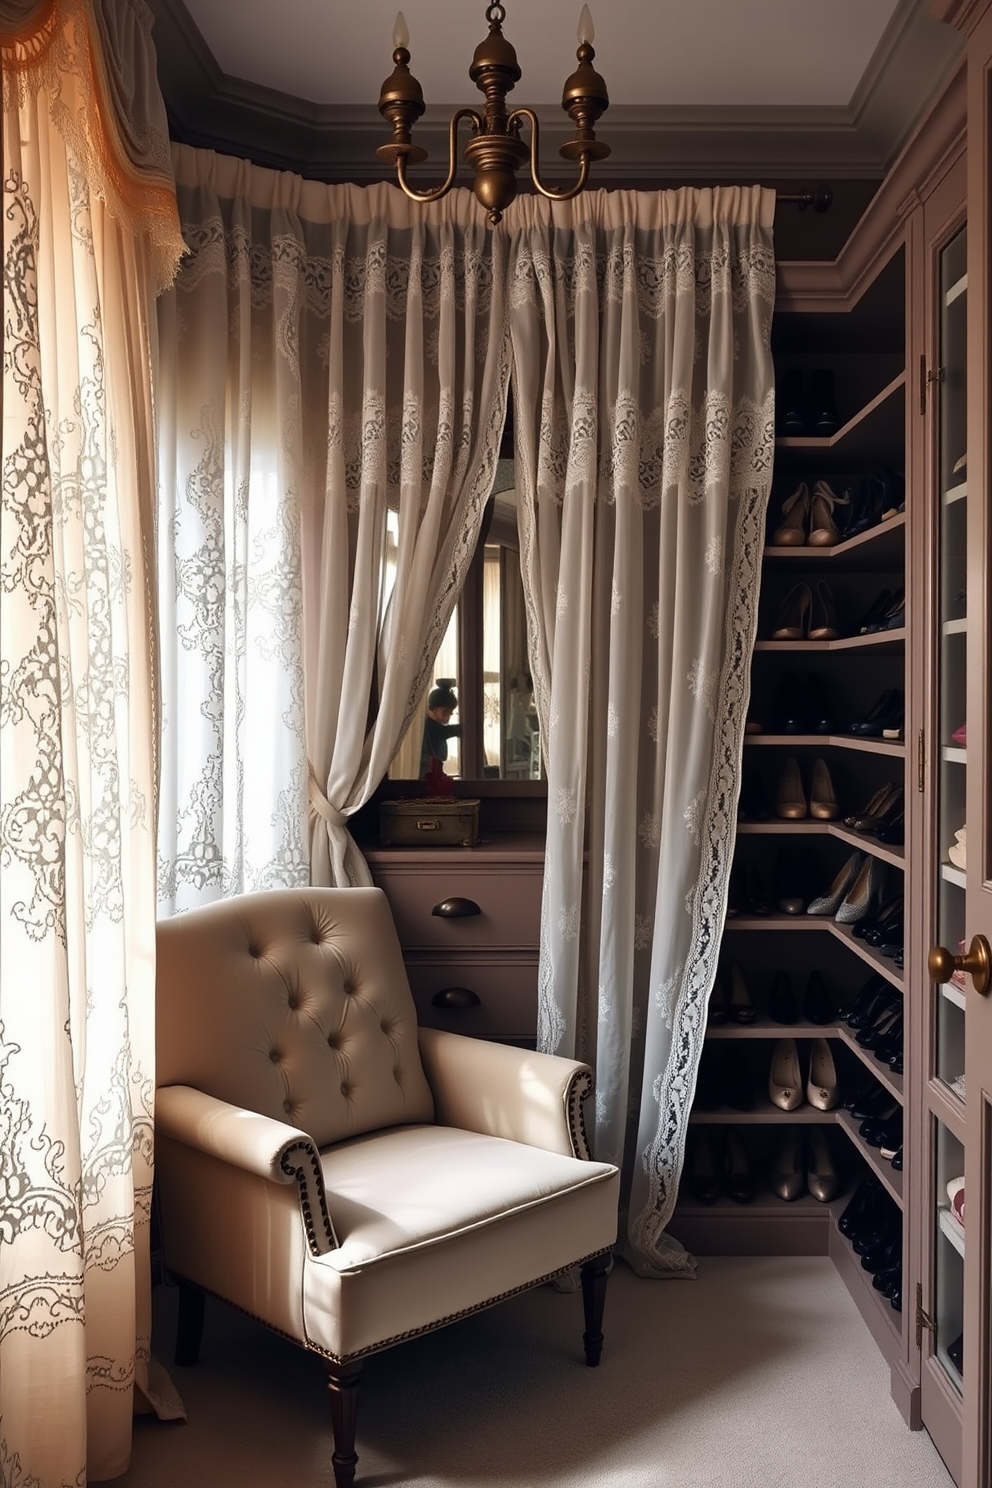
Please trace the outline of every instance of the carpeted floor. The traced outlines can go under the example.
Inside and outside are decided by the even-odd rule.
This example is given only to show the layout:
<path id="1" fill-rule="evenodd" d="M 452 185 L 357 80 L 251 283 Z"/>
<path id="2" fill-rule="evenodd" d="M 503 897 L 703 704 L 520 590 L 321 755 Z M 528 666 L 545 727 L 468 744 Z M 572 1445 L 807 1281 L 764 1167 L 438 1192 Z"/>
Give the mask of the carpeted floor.
<path id="1" fill-rule="evenodd" d="M 619 1263 L 609 1283 L 603 1365 L 592 1371 L 581 1362 L 581 1299 L 547 1287 L 367 1361 L 359 1416 L 357 1488 L 748 1488 L 929 1488 L 954 1488 L 927 1433 L 909 1431 L 890 1398 L 888 1369 L 828 1258 L 701 1258 L 696 1282 L 644 1282 Z M 132 1464 L 117 1488 L 320 1488 L 333 1484 L 329 1417 L 320 1362 L 221 1305 L 209 1302 L 201 1362 L 190 1370 L 171 1367 L 174 1292 L 156 1292 L 156 1354 L 169 1367 L 189 1413 L 186 1425 L 137 1421 Z"/>

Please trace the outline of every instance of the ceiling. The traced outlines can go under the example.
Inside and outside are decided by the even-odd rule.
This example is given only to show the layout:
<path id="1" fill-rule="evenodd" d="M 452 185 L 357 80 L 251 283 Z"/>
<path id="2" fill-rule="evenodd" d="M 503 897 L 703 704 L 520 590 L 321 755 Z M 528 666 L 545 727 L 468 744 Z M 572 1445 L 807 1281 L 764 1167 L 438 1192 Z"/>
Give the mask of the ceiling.
<path id="1" fill-rule="evenodd" d="M 930 17 L 931 0 L 593 0 L 597 62 L 613 100 L 596 133 L 613 148 L 611 158 L 595 166 L 598 184 L 655 184 L 689 178 L 797 177 L 878 180 L 962 58 L 960 34 Z M 372 180 L 384 174 L 373 153 L 388 132 L 375 107 L 381 81 L 391 70 L 391 40 L 397 0 L 237 0 L 151 0 L 161 80 L 175 137 L 323 179 Z M 479 101 L 466 72 L 475 46 L 486 35 L 484 0 L 402 0 L 410 30 L 412 63 L 430 105 L 413 138 L 431 151 L 422 179 L 436 178 L 447 152 L 447 119 L 453 107 Z M 572 173 L 556 154 L 570 124 L 560 109 L 560 87 L 573 65 L 579 0 L 507 0 L 506 34 L 516 47 L 523 76 L 512 99 L 536 108 L 547 136 L 542 143 L 543 171 L 550 181 Z"/>

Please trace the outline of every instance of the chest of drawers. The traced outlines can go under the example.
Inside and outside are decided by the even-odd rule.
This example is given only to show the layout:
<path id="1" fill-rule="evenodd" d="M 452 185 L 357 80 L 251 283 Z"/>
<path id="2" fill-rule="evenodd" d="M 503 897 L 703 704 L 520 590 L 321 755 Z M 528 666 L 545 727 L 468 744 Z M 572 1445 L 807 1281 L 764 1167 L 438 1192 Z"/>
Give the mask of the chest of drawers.
<path id="1" fill-rule="evenodd" d="M 389 848 L 366 851 L 374 882 L 384 890 L 392 909 L 421 1024 L 531 1047 L 536 1037 L 537 979 L 544 856 L 543 838 L 527 834 L 505 834 L 468 849 Z"/>

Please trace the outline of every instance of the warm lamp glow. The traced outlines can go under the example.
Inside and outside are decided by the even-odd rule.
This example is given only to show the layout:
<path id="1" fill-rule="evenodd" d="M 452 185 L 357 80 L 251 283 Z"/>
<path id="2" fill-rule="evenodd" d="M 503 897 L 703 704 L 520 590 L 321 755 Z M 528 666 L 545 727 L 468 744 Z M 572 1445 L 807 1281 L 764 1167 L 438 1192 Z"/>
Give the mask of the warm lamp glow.
<path id="1" fill-rule="evenodd" d="M 402 11 L 397 12 L 393 33 L 393 43 L 394 49 L 399 48 L 409 49 L 410 39 L 409 29 Z"/>
<path id="2" fill-rule="evenodd" d="M 588 4 L 583 4 L 579 19 L 577 35 L 579 44 L 587 43 L 592 44 L 595 38 L 595 28 Z"/>

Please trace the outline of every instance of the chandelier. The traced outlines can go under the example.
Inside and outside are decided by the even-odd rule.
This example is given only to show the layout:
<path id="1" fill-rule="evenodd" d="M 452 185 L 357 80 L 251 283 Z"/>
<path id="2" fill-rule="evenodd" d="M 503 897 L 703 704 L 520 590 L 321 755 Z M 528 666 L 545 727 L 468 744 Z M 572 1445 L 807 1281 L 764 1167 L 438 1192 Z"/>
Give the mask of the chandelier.
<path id="1" fill-rule="evenodd" d="M 457 109 L 449 123 L 449 170 L 443 185 L 420 192 L 409 186 L 407 166 L 427 159 L 427 152 L 411 142 L 412 127 L 425 110 L 422 86 L 410 72 L 409 32 L 401 11 L 394 30 L 393 74 L 382 84 L 378 109 L 393 129 L 391 140 L 377 149 L 377 158 L 396 167 L 398 184 L 410 199 L 424 203 L 439 200 L 453 187 L 457 168 L 457 134 L 461 121 L 470 120 L 470 136 L 463 153 L 475 172 L 474 192 L 494 226 L 517 194 L 516 172 L 529 158 L 531 179 L 536 190 L 552 200 L 570 200 L 586 187 L 591 161 L 608 157 L 611 148 L 595 138 L 595 123 L 609 105 L 605 82 L 592 66 L 594 29 L 588 5 L 583 5 L 578 28 L 577 67 L 564 83 L 562 105 L 575 125 L 575 136 L 559 148 L 562 158 L 579 163 L 578 179 L 570 188 L 546 188 L 539 176 L 539 122 L 532 108 L 520 107 L 507 112 L 506 97 L 522 76 L 513 46 L 502 34 L 505 6 L 497 1 L 486 6 L 489 35 L 476 47 L 469 75 L 486 99 L 482 113 L 469 108 Z M 530 126 L 530 148 L 520 137 L 525 120 Z"/>

